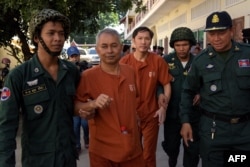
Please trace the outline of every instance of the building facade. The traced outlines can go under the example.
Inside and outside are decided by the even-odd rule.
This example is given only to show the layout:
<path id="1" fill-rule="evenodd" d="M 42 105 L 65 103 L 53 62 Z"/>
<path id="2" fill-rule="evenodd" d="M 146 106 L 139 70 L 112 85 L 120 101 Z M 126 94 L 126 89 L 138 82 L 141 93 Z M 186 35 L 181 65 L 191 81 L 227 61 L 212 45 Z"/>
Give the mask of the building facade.
<path id="1" fill-rule="evenodd" d="M 133 9 L 128 11 L 122 22 L 124 25 L 124 34 L 125 40 L 131 40 L 133 30 L 140 26 L 146 26 L 150 28 L 154 33 L 154 37 L 152 42 L 152 46 L 156 45 L 165 47 L 164 51 L 165 55 L 173 50 L 169 46 L 169 39 L 172 32 L 175 28 L 180 27 L 189 27 L 194 33 L 197 41 L 201 44 L 202 48 L 205 48 L 207 44 L 206 35 L 204 31 L 206 21 L 206 17 L 210 14 L 215 11 L 227 11 L 231 16 L 233 20 L 233 26 L 235 33 L 233 38 L 237 41 L 241 41 L 242 31 L 243 30 L 247 32 L 250 31 L 250 11 L 247 6 L 250 6 L 250 0 L 144 0 L 144 5 L 146 5 L 147 9 L 145 12 L 135 13 Z"/>

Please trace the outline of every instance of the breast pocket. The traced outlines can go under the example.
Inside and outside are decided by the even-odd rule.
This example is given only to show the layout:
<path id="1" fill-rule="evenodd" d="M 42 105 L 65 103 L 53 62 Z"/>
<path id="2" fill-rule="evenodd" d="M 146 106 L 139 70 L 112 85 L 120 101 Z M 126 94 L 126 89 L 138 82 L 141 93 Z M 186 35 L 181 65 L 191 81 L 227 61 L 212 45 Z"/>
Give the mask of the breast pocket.
<path id="1" fill-rule="evenodd" d="M 250 89 L 250 68 L 244 67 L 246 68 L 240 68 L 236 69 L 237 81 L 238 87 L 241 89 Z"/>
<path id="2" fill-rule="evenodd" d="M 215 73 L 206 74 L 203 76 L 204 86 L 206 93 L 209 95 L 215 94 L 221 91 L 222 89 L 221 77 L 221 73 L 219 72 L 213 72 Z"/>
<path id="3" fill-rule="evenodd" d="M 24 98 L 25 111 L 27 115 L 27 119 L 29 120 L 38 119 L 45 115 L 47 109 L 49 104 L 49 100 L 50 100 L 49 94 L 47 90 L 42 91 L 37 93 L 25 95 Z"/>

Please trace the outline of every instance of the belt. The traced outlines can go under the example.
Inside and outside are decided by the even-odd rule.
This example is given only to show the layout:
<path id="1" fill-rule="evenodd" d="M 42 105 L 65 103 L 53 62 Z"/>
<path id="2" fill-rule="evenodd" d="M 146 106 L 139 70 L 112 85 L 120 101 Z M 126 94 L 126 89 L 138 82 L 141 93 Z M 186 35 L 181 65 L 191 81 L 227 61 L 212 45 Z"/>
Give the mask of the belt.
<path id="1" fill-rule="evenodd" d="M 242 115 L 232 116 L 223 114 L 219 114 L 206 111 L 202 109 L 201 110 L 201 111 L 203 115 L 213 119 L 215 120 L 219 120 L 225 122 L 232 123 L 230 124 L 235 124 L 243 122 L 250 121 L 250 113 L 249 113 Z"/>

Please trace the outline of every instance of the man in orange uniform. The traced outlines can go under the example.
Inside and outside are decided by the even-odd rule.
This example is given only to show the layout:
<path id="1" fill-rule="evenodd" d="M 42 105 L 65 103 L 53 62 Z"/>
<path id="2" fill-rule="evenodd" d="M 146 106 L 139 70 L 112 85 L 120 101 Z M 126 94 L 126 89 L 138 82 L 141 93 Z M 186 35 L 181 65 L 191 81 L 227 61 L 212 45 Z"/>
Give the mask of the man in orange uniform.
<path id="1" fill-rule="evenodd" d="M 154 34 L 149 28 L 145 27 L 139 27 L 132 33 L 132 42 L 135 47 L 136 51 L 127 55 L 120 60 L 120 64 L 129 64 L 135 69 L 136 73 L 137 85 L 139 96 L 137 99 L 137 113 L 140 120 L 140 131 L 143 138 L 143 155 L 147 166 L 152 167 L 156 167 L 156 149 L 158 137 L 159 125 L 165 121 L 166 111 L 167 106 L 171 93 L 170 81 L 172 80 L 172 76 L 168 72 L 168 65 L 163 59 L 163 58 L 154 53 L 149 51 L 152 39 Z M 158 83 L 164 85 L 165 100 L 161 103 L 165 102 L 164 107 L 159 108 L 157 101 L 156 94 L 156 90 Z"/>
<path id="2" fill-rule="evenodd" d="M 128 65 L 119 65 L 120 56 L 122 49 L 122 44 L 118 32 L 115 30 L 107 28 L 99 32 L 96 39 L 96 50 L 101 60 L 100 65 L 87 70 L 82 75 L 79 85 L 77 89 L 75 105 L 75 114 L 79 113 L 81 117 L 89 119 L 90 137 L 89 151 L 90 165 L 94 167 L 136 167 L 140 166 L 144 167 L 144 162 L 142 154 L 142 148 L 138 128 L 138 124 L 136 114 L 136 95 L 137 97 L 135 74 L 134 70 Z"/>

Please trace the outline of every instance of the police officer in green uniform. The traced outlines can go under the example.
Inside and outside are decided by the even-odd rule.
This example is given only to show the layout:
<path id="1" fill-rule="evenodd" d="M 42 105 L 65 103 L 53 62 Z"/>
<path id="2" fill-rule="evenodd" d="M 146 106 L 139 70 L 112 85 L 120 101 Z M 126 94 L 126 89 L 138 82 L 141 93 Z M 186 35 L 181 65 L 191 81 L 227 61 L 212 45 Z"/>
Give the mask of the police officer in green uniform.
<path id="1" fill-rule="evenodd" d="M 179 27 L 174 30 L 171 35 L 170 42 L 170 47 L 174 48 L 174 52 L 168 55 L 164 56 L 165 61 L 168 63 L 170 72 L 174 79 L 171 83 L 171 88 L 172 94 L 168 106 L 166 114 L 166 119 L 164 123 L 164 141 L 162 142 L 162 146 L 164 150 L 167 154 L 169 158 L 169 166 L 174 167 L 176 166 L 180 148 L 181 140 L 182 138 L 180 134 L 181 126 L 179 115 L 180 110 L 179 105 L 181 98 L 181 94 L 182 86 L 192 62 L 194 57 L 190 52 L 191 47 L 196 44 L 196 41 L 192 31 L 186 27 Z M 184 146 L 184 150 L 183 165 L 186 167 L 194 167 L 198 165 L 199 159 L 199 143 L 198 130 L 199 114 L 198 110 L 197 112 L 198 106 L 199 95 L 197 95 L 195 99 L 195 105 L 192 109 L 192 127 L 195 133 L 194 142 L 188 147 Z"/>
<path id="2" fill-rule="evenodd" d="M 184 139 L 186 145 L 188 145 L 190 140 L 193 140 L 193 134 L 190 124 L 190 117 L 192 114 L 192 98 L 197 91 L 200 91 L 201 100 L 200 105 L 202 114 L 200 120 L 199 130 L 200 140 L 200 151 L 203 167 L 221 167 L 226 163 L 223 158 L 225 151 L 250 151 L 250 75 L 250 46 L 246 44 L 234 42 L 232 39 L 233 34 L 232 21 L 230 16 L 227 12 L 223 11 L 221 12 L 214 12 L 207 17 L 205 30 L 207 35 L 207 39 L 211 45 L 201 52 L 202 53 L 193 60 L 191 69 L 187 75 L 181 99 L 181 116 L 182 128 L 181 133 Z"/>
<path id="3" fill-rule="evenodd" d="M 15 167 L 16 134 L 19 127 L 20 108 L 22 112 L 22 161 L 22 167 L 76 167 L 77 152 L 75 148 L 75 137 L 73 129 L 73 100 L 76 88 L 80 75 L 79 71 L 75 65 L 65 60 L 57 59 L 70 32 L 70 23 L 69 19 L 57 11 L 49 9 L 44 9 L 35 15 L 29 24 L 31 39 L 37 50 L 36 54 L 29 60 L 11 71 L 6 79 L 0 101 L 0 167 Z"/>

